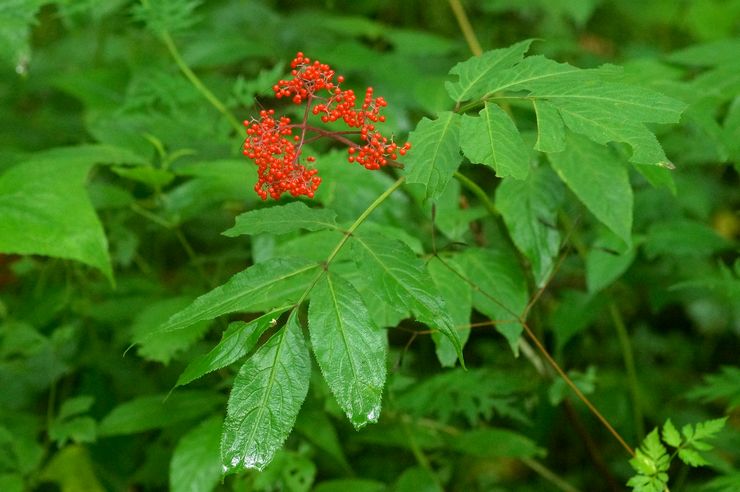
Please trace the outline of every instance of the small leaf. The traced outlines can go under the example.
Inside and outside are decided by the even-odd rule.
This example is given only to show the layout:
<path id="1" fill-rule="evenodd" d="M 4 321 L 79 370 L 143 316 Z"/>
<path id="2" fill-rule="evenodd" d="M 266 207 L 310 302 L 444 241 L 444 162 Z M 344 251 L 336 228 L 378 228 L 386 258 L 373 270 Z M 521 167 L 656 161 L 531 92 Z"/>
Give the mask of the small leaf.
<path id="1" fill-rule="evenodd" d="M 696 424 L 694 438 L 696 440 L 706 439 L 715 437 L 724 427 L 727 420 L 727 416 L 722 418 L 710 420 Z"/>
<path id="2" fill-rule="evenodd" d="M 471 162 L 484 164 L 495 170 L 496 176 L 501 177 L 511 176 L 517 179 L 525 179 L 529 173 L 529 150 L 525 145 L 519 132 L 511 118 L 496 104 L 486 102 L 478 117 L 463 116 L 461 131 L 460 143 L 463 153 Z"/>
<path id="3" fill-rule="evenodd" d="M 692 449 L 684 449 L 678 449 L 678 457 L 686 464 L 693 467 L 705 466 L 709 464 L 698 452 Z"/>
<path id="4" fill-rule="evenodd" d="M 427 267 L 432 279 L 445 303 L 460 341 L 461 346 L 464 347 L 470 333 L 470 320 L 472 305 L 472 287 L 458 275 L 447 267 L 439 258 L 435 257 L 429 261 Z M 442 365 L 448 367 L 453 366 L 457 358 L 457 354 L 451 340 L 438 332 L 433 332 L 432 337 L 435 344 L 437 357 Z M 443 260 L 458 271 L 462 271 L 455 257 L 448 257 Z"/>
<path id="5" fill-rule="evenodd" d="M 288 319 L 286 326 L 272 337 L 244 364 L 235 378 L 228 404 L 221 443 L 221 461 L 224 474 L 247 469 L 264 469 L 292 430 L 297 415 L 308 391 L 310 375 L 310 357 L 297 318 L 297 314 L 294 310 Z"/>
<path id="6" fill-rule="evenodd" d="M 450 75 L 460 76 L 456 82 L 446 82 L 445 86 L 449 95 L 454 101 L 459 102 L 479 98 L 488 92 L 488 81 L 492 75 L 521 61 L 524 55 L 528 50 L 533 40 L 526 40 L 505 48 L 492 50 L 459 63 L 450 70 Z"/>
<path id="7" fill-rule="evenodd" d="M 607 287 L 620 277 L 632 264 L 636 256 L 636 249 L 633 244 L 625 252 L 620 252 L 624 245 L 620 239 L 609 231 L 604 230 L 607 234 L 602 234 L 595 242 L 593 246 L 588 252 L 586 258 L 586 284 L 590 293 L 598 292 Z"/>
<path id="8" fill-rule="evenodd" d="M 465 266 L 466 276 L 478 286 L 473 295 L 473 306 L 479 311 L 495 322 L 496 329 L 506 338 L 514 354 L 518 356 L 519 344 L 519 338 L 523 329 L 518 319 L 523 314 L 528 301 L 528 291 L 524 275 L 513 254 L 499 250 L 495 251 L 487 249 L 470 248 L 462 254 L 461 261 Z"/>
<path id="9" fill-rule="evenodd" d="M 662 435 L 665 443 L 675 448 L 679 447 L 681 443 L 681 437 L 678 431 L 675 427 L 670 419 L 669 419 L 664 423 Z"/>
<path id="10" fill-rule="evenodd" d="M 464 432 L 454 438 L 453 447 L 459 451 L 472 456 L 487 458 L 509 457 L 514 458 L 529 458 L 544 455 L 544 450 L 537 446 L 535 442 L 527 437 L 507 429 L 491 428 L 482 428 L 477 430 Z"/>
<path id="11" fill-rule="evenodd" d="M 633 208 L 633 195 L 626 167 L 608 149 L 579 136 L 571 134 L 568 139 L 566 150 L 559 153 L 548 154 L 551 164 L 560 177 L 593 214 L 623 240 L 630 245 Z"/>
<path id="12" fill-rule="evenodd" d="M 54 456 L 41 472 L 39 477 L 41 481 L 53 482 L 58 484 L 60 490 L 67 492 L 79 491 L 92 492 L 101 492 L 105 490 L 95 474 L 95 468 L 87 450 L 79 445 L 71 445 L 64 448 Z"/>
<path id="13" fill-rule="evenodd" d="M 308 322 L 313 350 L 325 380 L 340 406 L 356 429 L 377 421 L 380 414 L 381 400 L 386 374 L 386 333 L 374 324 L 361 297 L 352 285 L 340 277 L 327 272 L 312 290 L 308 314 Z"/>
<path id="14" fill-rule="evenodd" d="M 219 447 L 222 425 L 221 419 L 217 417 L 212 417 L 191 430 L 178 441 L 171 459 L 169 481 L 171 491 L 176 492 L 211 491 L 217 485 L 221 476 L 221 466 L 219 452 Z"/>
<path id="15" fill-rule="evenodd" d="M 538 130 L 537 140 L 534 148 L 539 151 L 548 153 L 555 152 L 562 152 L 565 148 L 565 142 L 566 136 L 564 123 L 556 107 L 544 100 L 534 100 L 533 104 L 536 114 Z"/>
<path id="16" fill-rule="evenodd" d="M 181 390 L 171 395 L 161 394 L 139 397 L 119 405 L 112 410 L 100 423 L 98 431 L 100 436 L 124 435 L 142 432 L 172 425 L 185 421 L 197 418 L 210 412 L 224 401 L 220 394 L 208 391 Z"/>
<path id="17" fill-rule="evenodd" d="M 168 332 L 182 330 L 200 321 L 213 319 L 221 315 L 239 311 L 248 312 L 265 311 L 298 299 L 308 286 L 313 276 L 311 272 L 317 268 L 316 263 L 300 258 L 274 258 L 251 266 L 243 271 L 234 275 L 224 284 L 199 297 L 190 305 L 174 315 L 158 329 L 158 332 Z"/>
<path id="18" fill-rule="evenodd" d="M 361 270 L 366 273 L 376 292 L 385 302 L 395 306 L 404 306 L 414 314 L 418 320 L 437 330 L 450 339 L 459 359 L 463 364 L 462 349 L 459 337 L 444 303 L 423 264 L 404 243 L 378 235 L 366 236 L 353 234 L 353 248 L 356 253 L 356 260 Z"/>
<path id="19" fill-rule="evenodd" d="M 204 375 L 232 364 L 250 352 L 256 345 L 262 335 L 269 327 L 273 326 L 279 316 L 289 308 L 288 306 L 272 311 L 249 322 L 241 321 L 230 323 L 221 340 L 211 351 L 192 360 L 181 374 L 177 381 L 176 386 L 185 385 Z"/>
<path id="20" fill-rule="evenodd" d="M 460 133 L 461 115 L 451 112 L 441 112 L 435 120 L 423 118 L 409 136 L 409 141 L 413 143 L 413 147 L 405 161 L 405 172 L 408 183 L 419 183 L 425 186 L 427 198 L 434 199 L 441 195 L 462 160 L 460 153 Z"/>
<path id="21" fill-rule="evenodd" d="M 279 205 L 247 212 L 237 216 L 235 225 L 222 234 L 233 238 L 240 235 L 254 235 L 263 233 L 282 234 L 302 229 L 312 231 L 336 228 L 336 213 L 330 209 L 309 208 L 305 203 L 297 201 L 283 205 Z"/>
<path id="22" fill-rule="evenodd" d="M 538 287 L 542 286 L 552 272 L 560 246 L 560 235 L 557 225 L 557 211 L 564 198 L 564 187 L 557 177 L 549 168 L 543 166 L 534 169 L 528 178 L 523 181 L 505 177 L 496 190 L 495 203 L 502 216 L 513 241 L 516 246 L 531 262 L 533 276 Z"/>

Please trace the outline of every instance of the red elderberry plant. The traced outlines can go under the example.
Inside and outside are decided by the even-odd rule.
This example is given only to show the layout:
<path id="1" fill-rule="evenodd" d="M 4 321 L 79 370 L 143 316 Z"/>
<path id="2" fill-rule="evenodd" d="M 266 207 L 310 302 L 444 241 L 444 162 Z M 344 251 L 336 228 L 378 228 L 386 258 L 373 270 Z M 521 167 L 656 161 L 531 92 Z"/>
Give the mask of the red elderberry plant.
<path id="1" fill-rule="evenodd" d="M 312 61 L 300 51 L 291 63 L 291 79 L 278 81 L 273 87 L 277 99 L 288 98 L 295 104 L 305 104 L 304 116 L 299 124 L 292 123 L 290 117 L 282 116 L 276 119 L 274 110 L 261 110 L 259 117 L 245 122 L 247 137 L 244 144 L 244 154 L 258 166 L 258 180 L 254 188 L 264 201 L 269 196 L 277 200 L 285 191 L 296 197 L 303 195 L 312 198 L 321 181 L 316 169 L 309 168 L 300 161 L 310 164 L 316 161 L 314 156 L 303 156 L 303 147 L 307 142 L 326 137 L 348 145 L 348 162 L 358 163 L 370 170 L 376 170 L 387 165 L 401 166 L 395 161 L 410 149 L 410 143 L 400 146 L 377 131 L 375 125 L 386 120 L 379 112 L 388 104 L 383 97 L 375 97 L 373 87 L 366 88 L 364 98 L 359 103 L 353 89 L 342 90 L 343 76 L 337 76 L 330 66 L 316 60 Z M 341 124 L 350 130 L 332 130 L 309 124 L 310 115 L 318 116 L 324 126 Z M 351 135 L 358 135 L 360 143 L 350 140 Z"/>

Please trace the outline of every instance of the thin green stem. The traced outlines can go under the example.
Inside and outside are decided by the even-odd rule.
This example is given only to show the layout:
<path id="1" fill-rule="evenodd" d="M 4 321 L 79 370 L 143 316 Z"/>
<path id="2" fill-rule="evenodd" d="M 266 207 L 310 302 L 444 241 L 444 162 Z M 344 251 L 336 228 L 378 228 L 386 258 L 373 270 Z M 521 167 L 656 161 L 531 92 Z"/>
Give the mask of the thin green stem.
<path id="1" fill-rule="evenodd" d="M 519 459 L 528 467 L 560 490 L 566 492 L 579 492 L 579 490 L 558 476 L 548 468 L 534 459 L 524 457 Z"/>
<path id="2" fill-rule="evenodd" d="M 495 217 L 499 216 L 499 213 L 495 206 L 491 201 L 484 190 L 479 185 L 469 178 L 458 171 L 456 171 L 453 176 L 464 186 L 468 189 L 480 200 L 491 215 Z"/>
<path id="3" fill-rule="evenodd" d="M 243 127 L 230 111 L 226 107 L 202 82 L 198 77 L 186 63 L 180 53 L 172 38 L 168 32 L 164 32 L 161 37 L 168 50 L 181 71 L 192 84 L 218 111 L 224 115 L 237 134 L 243 132 Z"/>
<path id="4" fill-rule="evenodd" d="M 462 4 L 459 0 L 448 0 L 450 6 L 464 36 L 471 52 L 476 56 L 480 55 L 483 51 Z"/>
<path id="5" fill-rule="evenodd" d="M 617 333 L 628 378 L 628 383 L 632 400 L 633 418 L 638 442 L 642 441 L 645 435 L 644 420 L 643 415 L 636 369 L 632 347 L 628 333 L 621 313 L 615 302 L 610 302 L 610 314 Z"/>
<path id="6" fill-rule="evenodd" d="M 327 268 L 353 233 L 367 218 L 379 206 L 394 192 L 405 182 L 405 177 L 402 177 L 397 180 L 366 209 L 354 222 L 345 233 L 343 237 L 338 243 L 334 249 L 327 258 L 326 263 Z"/>

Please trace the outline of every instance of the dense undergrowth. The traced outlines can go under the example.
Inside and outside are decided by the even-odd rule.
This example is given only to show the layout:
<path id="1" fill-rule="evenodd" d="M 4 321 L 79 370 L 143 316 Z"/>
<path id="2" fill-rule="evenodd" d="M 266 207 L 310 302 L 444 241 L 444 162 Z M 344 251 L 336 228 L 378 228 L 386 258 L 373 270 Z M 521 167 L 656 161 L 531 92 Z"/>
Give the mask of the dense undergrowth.
<path id="1" fill-rule="evenodd" d="M 147 0 L 130 2 L 10 0 L 0 10 L 0 490 L 382 491 L 615 490 L 739 491 L 740 319 L 740 165 L 740 1 L 480 1 L 324 2 Z M 329 66 L 306 78 L 308 62 L 290 66 L 298 51 Z M 341 87 L 319 94 L 314 84 L 342 74 Z M 281 113 L 293 140 L 273 140 Z"/>

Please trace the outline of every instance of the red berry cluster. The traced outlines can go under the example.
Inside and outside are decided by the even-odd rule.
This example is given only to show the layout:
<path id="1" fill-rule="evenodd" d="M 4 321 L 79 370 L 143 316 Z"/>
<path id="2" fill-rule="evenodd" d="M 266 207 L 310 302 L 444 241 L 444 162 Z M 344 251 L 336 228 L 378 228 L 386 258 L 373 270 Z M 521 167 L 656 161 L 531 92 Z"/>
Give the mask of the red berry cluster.
<path id="1" fill-rule="evenodd" d="M 312 198 L 321 181 L 315 169 L 307 169 L 300 161 L 307 132 L 317 133 L 319 137 L 328 137 L 348 145 L 348 161 L 358 163 L 371 170 L 378 169 L 393 162 L 411 148 L 409 143 L 399 146 L 376 130 L 375 124 L 384 122 L 386 118 L 378 113 L 388 104 L 383 97 L 374 97 L 372 86 L 366 89 L 364 98 L 359 108 L 354 90 L 340 88 L 345 77 L 337 76 L 330 66 L 316 61 L 312 61 L 299 52 L 291 64 L 291 79 L 279 81 L 273 88 L 276 98 L 289 98 L 294 104 L 307 104 L 301 124 L 291 124 L 291 120 L 285 116 L 275 119 L 273 110 L 260 111 L 260 118 L 244 122 L 247 127 L 247 138 L 244 144 L 244 154 L 256 163 L 259 177 L 255 190 L 264 200 L 269 196 L 277 200 L 285 191 L 296 197 L 302 194 Z M 309 114 L 319 116 L 324 125 L 340 122 L 355 131 L 334 131 L 312 126 L 308 122 Z M 361 144 L 355 143 L 347 137 L 353 134 L 358 134 Z M 304 160 L 310 164 L 316 159 L 310 155 Z"/>

